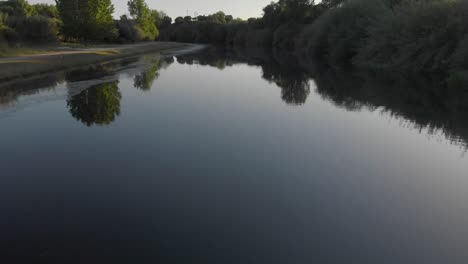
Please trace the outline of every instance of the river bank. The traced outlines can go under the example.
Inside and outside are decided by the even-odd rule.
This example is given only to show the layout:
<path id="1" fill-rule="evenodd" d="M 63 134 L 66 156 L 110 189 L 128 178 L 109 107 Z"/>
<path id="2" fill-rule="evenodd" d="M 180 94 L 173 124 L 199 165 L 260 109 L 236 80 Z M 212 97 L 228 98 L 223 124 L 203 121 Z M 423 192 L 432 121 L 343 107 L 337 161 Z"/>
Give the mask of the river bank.
<path id="1" fill-rule="evenodd" d="M 149 43 L 142 43 L 138 44 L 105 46 L 86 48 L 71 48 L 38 54 L 5 58 L 0 59 L 0 82 L 5 82 L 12 81 L 16 79 L 30 77 L 50 72 L 64 70 L 83 66 L 93 64 L 108 62 L 115 60 L 147 53 L 162 52 L 175 52 L 190 49 L 197 49 L 202 47 L 201 45 L 170 42 L 153 42 Z"/>

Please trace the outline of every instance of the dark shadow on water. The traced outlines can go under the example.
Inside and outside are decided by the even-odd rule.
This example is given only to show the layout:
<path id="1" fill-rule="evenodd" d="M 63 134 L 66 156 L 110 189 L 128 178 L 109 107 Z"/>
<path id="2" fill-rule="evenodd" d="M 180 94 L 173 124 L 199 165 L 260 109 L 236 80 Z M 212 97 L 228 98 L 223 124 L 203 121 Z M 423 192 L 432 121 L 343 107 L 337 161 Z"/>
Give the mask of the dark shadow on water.
<path id="1" fill-rule="evenodd" d="M 17 82 L 10 84 L 0 86 L 0 109 L 3 107 L 7 107 L 13 105 L 17 101 L 20 96 L 30 96 L 41 92 L 42 91 L 47 91 L 53 89 L 59 84 L 63 83 L 65 79 L 62 72 L 62 74 L 45 75 L 31 80 L 21 80 Z"/>
<path id="2" fill-rule="evenodd" d="M 461 82 L 455 83 L 449 77 L 442 75 L 407 75 L 399 73 L 385 72 L 368 72 L 349 70 L 338 70 L 323 66 L 318 66 L 309 67 L 311 74 L 317 85 L 317 91 L 323 98 L 331 101 L 337 106 L 352 111 L 358 111 L 362 109 L 378 110 L 391 116 L 409 123 L 418 130 L 426 130 L 430 134 L 442 134 L 453 143 L 466 147 L 468 143 L 468 125 L 465 121 L 468 116 L 468 83 Z"/>
<path id="3" fill-rule="evenodd" d="M 7 107 L 15 104 L 20 96 L 30 96 L 45 91 L 55 90 L 59 84 L 68 84 L 77 82 L 108 78 L 114 76 L 121 71 L 132 67 L 138 60 L 138 58 L 130 58 L 115 62 L 96 65 L 72 70 L 64 72 L 56 72 L 32 78 L 20 79 L 14 82 L 0 83 L 0 107 Z M 79 89 L 82 90 L 90 87 L 93 85 Z"/>
<path id="4" fill-rule="evenodd" d="M 282 100 L 287 104 L 300 106 L 305 103 L 310 94 L 312 80 L 316 85 L 316 91 L 322 98 L 330 101 L 338 107 L 351 111 L 359 111 L 363 109 L 378 110 L 409 123 L 418 130 L 426 130 L 431 134 L 442 134 L 453 143 L 464 147 L 468 146 L 468 125 L 465 121 L 468 116 L 468 82 L 466 78 L 455 79 L 445 75 L 408 75 L 391 72 L 378 72 L 362 71 L 354 69 L 338 69 L 325 65 L 302 61 L 287 52 L 279 53 L 275 51 L 255 50 L 225 50 L 213 48 L 197 54 L 188 54 L 176 57 L 179 63 L 195 64 L 214 67 L 221 70 L 239 64 L 245 64 L 262 67 L 263 79 L 278 86 L 281 90 Z"/>

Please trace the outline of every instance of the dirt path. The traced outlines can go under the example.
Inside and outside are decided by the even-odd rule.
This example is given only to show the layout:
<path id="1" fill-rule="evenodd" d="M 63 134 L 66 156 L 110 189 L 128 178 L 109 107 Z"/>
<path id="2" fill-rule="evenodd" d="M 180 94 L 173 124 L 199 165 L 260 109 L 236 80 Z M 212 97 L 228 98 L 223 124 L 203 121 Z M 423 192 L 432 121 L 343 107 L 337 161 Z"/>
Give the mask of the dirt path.
<path id="1" fill-rule="evenodd" d="M 123 45 L 107 46 L 87 48 L 67 48 L 62 50 L 49 52 L 42 54 L 20 56 L 0 59 L 0 82 L 11 81 L 18 78 L 28 77 L 54 71 L 94 64 L 138 55 L 148 53 L 171 51 L 200 48 L 200 45 L 187 44 L 168 42 L 152 42 L 139 44 Z"/>

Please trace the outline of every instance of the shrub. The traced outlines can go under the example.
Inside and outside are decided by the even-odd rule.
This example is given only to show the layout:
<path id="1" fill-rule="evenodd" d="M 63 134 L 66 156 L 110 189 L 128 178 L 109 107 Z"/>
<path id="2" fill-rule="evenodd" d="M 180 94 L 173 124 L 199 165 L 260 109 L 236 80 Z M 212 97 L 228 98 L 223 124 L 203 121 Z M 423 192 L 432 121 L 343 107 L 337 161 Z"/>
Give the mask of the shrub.
<path id="1" fill-rule="evenodd" d="M 231 24 L 225 25 L 225 32 L 226 30 L 225 39 L 225 44 L 228 46 L 242 46 L 244 45 L 246 40 L 245 35 L 246 37 L 245 33 L 248 29 L 248 27 L 247 23 L 235 23 Z"/>
<path id="2" fill-rule="evenodd" d="M 462 41 L 461 41 L 457 49 L 450 59 L 451 68 L 468 68 L 468 37 L 467 37 Z"/>
<path id="3" fill-rule="evenodd" d="M 59 39 L 60 25 L 60 21 L 56 19 L 49 18 L 44 16 L 35 15 L 28 17 L 9 17 L 9 26 L 14 29 L 16 33 L 19 40 L 23 42 L 36 43 L 46 43 L 57 42 Z"/>
<path id="4" fill-rule="evenodd" d="M 301 32 L 303 25 L 297 24 L 286 24 L 277 28 L 274 33 L 273 40 L 273 48 L 291 50 L 295 48 L 299 35 Z"/>
<path id="5" fill-rule="evenodd" d="M 264 28 L 266 29 L 249 29 L 246 33 L 245 40 L 246 38 L 245 46 L 248 47 L 271 47 L 272 39 L 273 41 L 273 30 L 269 28 Z"/>
<path id="6" fill-rule="evenodd" d="M 374 24 L 369 27 L 369 37 L 360 50 L 359 55 L 355 61 L 359 65 L 375 67 L 396 67 L 400 69 L 433 71 L 444 70 L 450 66 L 449 59 L 457 60 L 466 55 L 465 48 L 460 44 L 467 33 L 468 15 L 468 6 L 465 1 L 430 0 L 432 1 L 408 1 L 396 7 L 393 11 L 381 14 Z M 458 46 L 458 55 L 452 58 Z"/>
<path id="7" fill-rule="evenodd" d="M 125 15 L 121 17 L 121 18 L 116 24 L 119 36 L 118 39 L 120 43 L 133 43 L 138 41 L 142 41 L 144 38 L 144 34 L 137 24 L 136 21 L 128 19 Z"/>
<path id="8" fill-rule="evenodd" d="M 350 63 L 354 56 L 356 56 L 359 50 L 367 36 L 368 27 L 380 16 L 390 10 L 381 0 L 351 0 L 346 2 L 340 7 L 331 9 L 323 15 L 313 24 L 305 28 L 300 37 L 297 47 L 305 55 L 325 60 L 332 64 L 341 63 Z"/>

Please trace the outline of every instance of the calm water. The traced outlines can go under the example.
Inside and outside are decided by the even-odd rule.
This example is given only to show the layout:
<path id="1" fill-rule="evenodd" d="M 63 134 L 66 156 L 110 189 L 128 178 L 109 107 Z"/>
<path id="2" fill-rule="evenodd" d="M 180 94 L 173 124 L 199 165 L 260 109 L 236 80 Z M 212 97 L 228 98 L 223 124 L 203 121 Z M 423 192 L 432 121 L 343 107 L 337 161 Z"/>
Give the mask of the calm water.
<path id="1" fill-rule="evenodd" d="M 0 88 L 0 213 L 0 256 L 11 263 L 27 260 L 31 263 L 222 263 L 230 264 L 270 263 L 466 263 L 468 259 L 468 159 L 465 154 L 468 140 L 468 92 L 445 88 L 440 79 L 343 72 L 319 67 L 301 66 L 289 59 L 257 52 L 250 54 L 209 50 L 201 53 L 159 57 L 152 55 L 70 72 L 56 74 Z"/>

